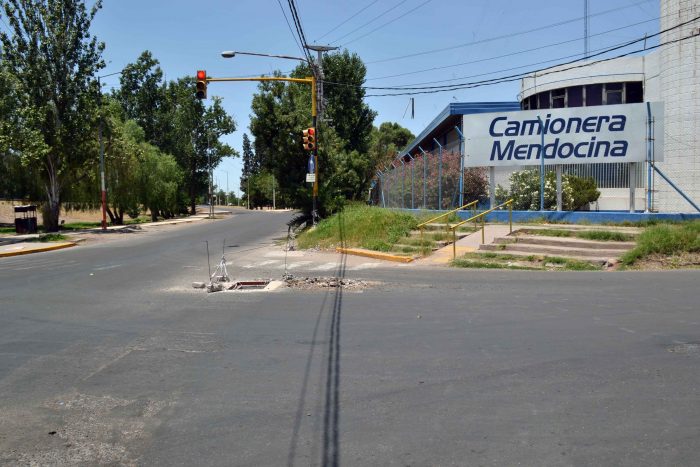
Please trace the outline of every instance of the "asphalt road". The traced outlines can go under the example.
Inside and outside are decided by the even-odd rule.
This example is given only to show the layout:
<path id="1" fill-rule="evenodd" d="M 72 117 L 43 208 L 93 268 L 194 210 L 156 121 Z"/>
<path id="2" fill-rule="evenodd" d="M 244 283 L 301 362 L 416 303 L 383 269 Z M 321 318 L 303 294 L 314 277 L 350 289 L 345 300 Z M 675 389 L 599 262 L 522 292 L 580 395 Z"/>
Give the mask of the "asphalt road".
<path id="1" fill-rule="evenodd" d="M 592 465 L 696 465 L 700 444 L 700 315 L 698 303 L 699 271 L 640 273 L 482 271 L 403 267 L 367 269 L 350 267 L 337 255 L 335 269 L 322 274 L 374 280 L 378 284 L 362 290 L 337 289 L 207 294 L 189 288 L 189 282 L 207 277 L 203 240 L 209 240 L 214 264 L 224 239 L 233 268 L 259 260 L 261 267 L 244 270 L 252 276 L 271 275 L 263 253 L 272 240 L 283 236 L 288 213 L 243 212 L 230 219 L 133 234 L 114 240 L 39 255 L 0 259 L 0 464 L 17 465 L 373 465 Z M 316 265 L 300 263 L 294 274 L 310 274 Z"/>

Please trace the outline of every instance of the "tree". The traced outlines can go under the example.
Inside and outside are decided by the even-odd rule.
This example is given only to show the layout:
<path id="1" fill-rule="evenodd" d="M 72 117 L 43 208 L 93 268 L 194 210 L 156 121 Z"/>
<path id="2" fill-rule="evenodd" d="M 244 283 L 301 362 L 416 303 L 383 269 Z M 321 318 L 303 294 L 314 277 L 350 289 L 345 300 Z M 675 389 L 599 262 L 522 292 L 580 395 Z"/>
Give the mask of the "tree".
<path id="1" fill-rule="evenodd" d="M 144 51 L 139 57 L 135 63 L 126 65 L 121 73 L 119 90 L 114 92 L 114 95 L 121 105 L 127 118 L 133 120 L 143 129 L 146 141 L 160 147 L 163 143 L 163 118 L 165 110 L 165 94 L 162 81 L 163 75 L 158 60 L 154 59 L 150 51 Z"/>
<path id="2" fill-rule="evenodd" d="M 250 140 L 247 134 L 244 132 L 242 139 L 242 153 L 243 165 L 240 182 L 240 187 L 241 191 L 247 194 L 249 177 L 254 173 L 260 170 L 260 167 L 256 167 L 257 163 Z"/>
<path id="3" fill-rule="evenodd" d="M 366 70 L 364 65 L 357 55 L 345 52 L 326 56 L 323 60 L 325 79 L 326 117 L 332 123 L 318 122 L 319 140 L 319 211 L 324 215 L 326 201 L 331 202 L 340 194 L 352 199 L 360 198 L 370 182 L 374 167 L 367 156 L 373 119 L 375 115 L 363 101 L 364 91 L 361 86 L 364 82 Z M 259 85 L 259 92 L 253 97 L 250 129 L 254 139 L 255 157 L 262 169 L 271 172 L 279 184 L 278 198 L 287 205 L 311 211 L 311 190 L 304 182 L 309 154 L 301 145 L 301 130 L 311 125 L 311 91 L 309 86 L 296 83 L 264 82 Z M 300 78 L 311 76 L 311 70 L 307 64 L 301 64 L 292 72 L 291 77 Z M 335 81 L 348 84 L 342 86 L 334 85 Z M 277 71 L 274 76 L 282 76 Z"/>
<path id="4" fill-rule="evenodd" d="M 390 163 L 396 156 L 397 152 L 406 147 L 415 137 L 409 130 L 394 122 L 384 122 L 378 127 L 372 127 L 370 147 L 369 151 L 372 157 L 374 164 L 374 168 L 381 168 Z"/>
<path id="5" fill-rule="evenodd" d="M 66 185 L 85 176 L 89 141 L 94 135 L 92 131 L 95 125 L 97 89 L 94 75 L 105 66 L 101 54 L 105 46 L 89 34 L 90 24 L 103 3 L 97 0 L 89 11 L 82 0 L 0 0 L 0 4 L 10 25 L 11 33 L 0 32 L 3 51 L 3 59 L 10 73 L 16 77 L 24 97 L 17 111 L 27 117 L 24 123 L 29 131 L 42 134 L 43 142 L 22 149 L 22 162 L 36 171 L 41 179 L 46 197 L 46 203 L 43 210 L 45 228 L 49 231 L 57 231 L 63 191 Z"/>
<path id="6" fill-rule="evenodd" d="M 184 171 L 184 183 L 187 189 L 191 214 L 195 213 L 197 194 L 207 186 L 207 175 L 209 170 L 215 168 L 224 157 L 234 157 L 238 155 L 234 149 L 220 141 L 220 137 L 235 131 L 235 120 L 224 111 L 220 98 L 214 96 L 212 106 L 206 107 L 202 101 L 195 97 L 195 82 L 192 76 L 169 82 L 166 89 L 167 111 L 167 118 L 171 122 L 161 147 L 163 151 L 172 154 Z"/>

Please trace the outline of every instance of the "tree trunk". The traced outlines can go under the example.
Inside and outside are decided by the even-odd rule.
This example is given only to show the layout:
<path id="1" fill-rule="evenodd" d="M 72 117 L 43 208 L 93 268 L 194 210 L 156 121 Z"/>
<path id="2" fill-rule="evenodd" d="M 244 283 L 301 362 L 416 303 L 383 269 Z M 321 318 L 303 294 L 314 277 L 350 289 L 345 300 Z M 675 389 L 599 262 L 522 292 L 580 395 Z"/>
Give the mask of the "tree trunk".
<path id="1" fill-rule="evenodd" d="M 153 208 L 150 209 L 151 213 L 151 220 L 152 222 L 156 222 L 158 218 L 157 216 L 158 212 L 158 210 Z"/>
<path id="2" fill-rule="evenodd" d="M 45 186 L 47 197 L 47 202 L 43 208 L 43 221 L 46 232 L 58 232 L 59 228 L 59 220 L 61 203 L 60 196 L 60 183 L 59 185 L 57 174 L 52 163 L 52 159 L 49 157 L 48 161 L 47 172 L 48 180 Z"/>
<path id="3" fill-rule="evenodd" d="M 111 224 L 115 224 L 115 216 L 113 212 L 112 213 L 111 208 L 107 207 L 106 210 L 106 212 L 110 219 Z"/>

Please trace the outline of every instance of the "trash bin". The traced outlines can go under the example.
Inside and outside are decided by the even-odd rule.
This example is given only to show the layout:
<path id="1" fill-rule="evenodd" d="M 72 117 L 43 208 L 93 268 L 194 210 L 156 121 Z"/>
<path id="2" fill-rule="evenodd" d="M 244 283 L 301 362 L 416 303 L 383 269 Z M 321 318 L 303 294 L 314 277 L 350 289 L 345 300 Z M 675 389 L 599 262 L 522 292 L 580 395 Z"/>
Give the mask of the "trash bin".
<path id="1" fill-rule="evenodd" d="M 37 232 L 37 228 L 36 205 L 26 205 L 24 206 L 14 206 L 15 221 L 16 234 L 32 234 Z"/>

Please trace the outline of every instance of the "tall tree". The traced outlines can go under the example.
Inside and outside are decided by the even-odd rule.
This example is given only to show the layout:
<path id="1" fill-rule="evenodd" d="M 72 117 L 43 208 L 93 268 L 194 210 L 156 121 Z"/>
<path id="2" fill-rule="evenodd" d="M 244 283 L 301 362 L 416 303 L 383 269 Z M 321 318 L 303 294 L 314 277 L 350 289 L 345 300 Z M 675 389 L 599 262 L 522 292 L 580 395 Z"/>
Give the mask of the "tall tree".
<path id="1" fill-rule="evenodd" d="M 159 146 L 163 144 L 163 117 L 165 110 L 165 94 L 163 86 L 163 73 L 159 65 L 158 60 L 154 59 L 150 51 L 144 51 L 139 57 L 136 62 L 125 66 L 121 73 L 120 80 L 120 88 L 114 94 L 124 110 L 127 119 L 134 120 L 144 131 L 146 141 Z"/>
<path id="2" fill-rule="evenodd" d="M 260 169 L 256 165 L 255 155 L 248 135 L 244 132 L 242 139 L 242 153 L 243 165 L 240 182 L 240 189 L 248 195 L 248 183 L 252 174 L 257 172 Z"/>
<path id="3" fill-rule="evenodd" d="M 325 88 L 327 105 L 325 115 L 332 123 L 319 122 L 319 168 L 321 211 L 323 215 L 325 202 L 334 199 L 340 194 L 352 199 L 358 198 L 368 184 L 373 167 L 367 156 L 374 113 L 364 102 L 364 91 L 361 86 L 364 82 L 366 70 L 364 65 L 357 55 L 345 51 L 324 57 Z M 310 209 L 311 199 L 309 187 L 304 183 L 308 156 L 301 146 L 301 130 L 311 124 L 311 94 L 309 86 L 294 83 L 267 82 L 259 84 L 259 92 L 253 97 L 250 129 L 255 138 L 255 153 L 263 168 L 273 173 L 279 183 L 281 199 L 288 205 Z M 311 76 L 309 65 L 301 64 L 290 75 L 297 78 Z"/>
<path id="4" fill-rule="evenodd" d="M 10 33 L 0 32 L 5 64 L 10 72 L 17 77 L 24 95 L 20 111 L 33 116 L 26 123 L 43 137 L 43 144 L 38 148 L 25 148 L 22 154 L 23 162 L 37 170 L 44 186 L 46 201 L 43 211 L 45 228 L 49 231 L 57 231 L 63 191 L 67 184 L 86 173 L 89 139 L 93 137 L 98 89 L 94 78 L 97 71 L 105 66 L 101 56 L 104 46 L 89 33 L 91 23 L 103 2 L 97 0 L 89 11 L 82 0 L 0 0 L 0 4 L 10 25 Z"/>
<path id="5" fill-rule="evenodd" d="M 374 127 L 371 134 L 370 152 L 374 165 L 373 169 L 389 163 L 396 157 L 396 153 L 404 148 L 414 139 L 414 135 L 409 130 L 394 122 L 383 122 L 378 128 Z"/>
<path id="6" fill-rule="evenodd" d="M 214 97 L 211 105 L 207 107 L 195 95 L 195 85 L 193 77 L 185 77 L 167 84 L 166 95 L 168 113 L 167 117 L 170 122 L 161 150 L 173 155 L 184 172 L 184 178 L 191 214 L 195 213 L 197 195 L 207 184 L 208 172 L 217 166 L 223 157 L 237 157 L 237 152 L 230 146 L 220 140 L 222 136 L 234 132 L 236 127 L 234 119 L 224 111 L 220 98 Z"/>

